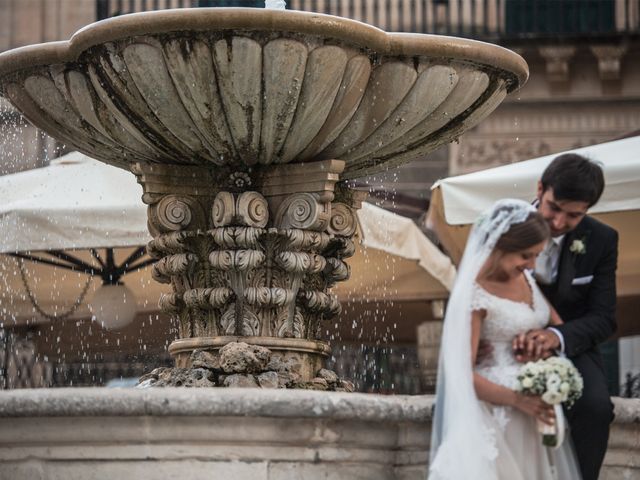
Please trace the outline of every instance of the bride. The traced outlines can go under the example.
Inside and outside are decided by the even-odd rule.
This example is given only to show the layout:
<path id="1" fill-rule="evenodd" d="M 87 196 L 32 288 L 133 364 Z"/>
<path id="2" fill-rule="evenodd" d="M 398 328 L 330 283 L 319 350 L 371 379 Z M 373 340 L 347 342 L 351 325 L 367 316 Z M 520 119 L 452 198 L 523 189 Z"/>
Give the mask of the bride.
<path id="1" fill-rule="evenodd" d="M 553 409 L 538 397 L 526 396 L 517 392 L 515 388 L 520 365 L 513 356 L 512 341 L 518 334 L 562 322 L 539 290 L 530 272 L 549 237 L 548 225 L 530 204 L 517 200 L 501 200 L 476 222 L 471 232 L 450 298 L 444 324 L 433 425 L 429 480 L 498 480 L 575 480 L 581 478 L 569 439 L 556 451 L 543 446 L 537 429 L 536 420 L 552 425 L 555 421 Z M 492 353 L 478 362 L 476 358 L 480 340 L 491 345 Z"/>

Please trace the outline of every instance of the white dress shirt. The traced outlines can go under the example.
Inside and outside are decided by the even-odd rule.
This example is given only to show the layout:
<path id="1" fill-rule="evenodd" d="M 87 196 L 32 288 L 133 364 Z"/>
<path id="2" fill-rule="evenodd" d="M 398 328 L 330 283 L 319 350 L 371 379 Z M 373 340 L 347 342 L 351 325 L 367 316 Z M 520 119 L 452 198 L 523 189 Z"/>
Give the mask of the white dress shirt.
<path id="1" fill-rule="evenodd" d="M 550 238 L 545 247 L 536 260 L 535 273 L 536 279 L 541 283 L 547 285 L 554 283 L 557 278 L 560 255 L 565 235 L 560 235 L 562 236 Z"/>
<path id="2" fill-rule="evenodd" d="M 540 283 L 548 285 L 554 283 L 557 279 L 560 256 L 565 235 L 550 238 L 545 247 L 536 260 L 535 272 L 535 277 Z M 564 355 L 564 339 L 562 333 L 553 327 L 547 328 L 555 333 L 560 342 L 560 353 Z"/>

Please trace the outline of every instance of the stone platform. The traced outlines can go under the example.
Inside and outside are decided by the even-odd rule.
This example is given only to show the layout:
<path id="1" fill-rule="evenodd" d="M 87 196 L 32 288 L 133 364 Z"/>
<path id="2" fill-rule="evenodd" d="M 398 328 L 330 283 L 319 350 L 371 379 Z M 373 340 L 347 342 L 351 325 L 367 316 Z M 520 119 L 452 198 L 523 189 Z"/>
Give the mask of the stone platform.
<path id="1" fill-rule="evenodd" d="M 424 397 L 370 395 L 353 393 L 229 388 L 189 389 L 185 388 L 131 389 L 70 388 L 1 392 L 0 397 L 0 480 L 36 480 L 159 479 L 182 478 L 193 480 L 218 478 L 235 480 L 316 479 L 366 479 L 425 478 L 429 437 L 430 400 Z"/>
<path id="2" fill-rule="evenodd" d="M 138 390 L 93 388 L 6 391 L 0 394 L 0 479 L 91 480 L 121 478 L 143 479 L 186 478 L 192 479 L 231 478 L 235 480 L 324 479 L 406 480 L 426 478 L 433 396 L 394 396 L 333 392 L 245 389 L 199 389 L 171 388 Z M 616 416 L 602 478 L 608 480 L 640 478 L 640 400 L 615 399 Z"/>

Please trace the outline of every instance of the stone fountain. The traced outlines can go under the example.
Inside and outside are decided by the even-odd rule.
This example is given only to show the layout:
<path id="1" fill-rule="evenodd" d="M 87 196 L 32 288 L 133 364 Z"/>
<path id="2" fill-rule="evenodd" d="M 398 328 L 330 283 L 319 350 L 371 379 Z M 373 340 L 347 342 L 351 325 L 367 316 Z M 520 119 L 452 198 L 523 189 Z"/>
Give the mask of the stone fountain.
<path id="1" fill-rule="evenodd" d="M 478 124 L 528 78 L 527 64 L 516 54 L 497 46 L 453 38 L 412 34 L 393 34 L 347 19 L 302 12 L 247 9 L 183 9 L 129 15 L 96 23 L 79 31 L 68 41 L 27 47 L 0 54 L 0 90 L 34 125 L 87 155 L 134 173 L 143 187 L 152 239 L 147 252 L 158 260 L 153 269 L 154 280 L 172 285 L 172 291 L 160 299 L 161 308 L 179 319 L 179 338 L 168 347 L 178 366 L 189 367 L 194 350 L 216 356 L 225 345 L 237 341 L 268 348 L 277 359 L 293 368 L 305 380 L 313 379 L 330 350 L 320 335 L 322 322 L 339 314 L 341 306 L 329 288 L 349 277 L 348 257 L 354 253 L 355 213 L 363 197 L 348 186 L 348 180 L 420 158 Z M 282 417 L 324 419 L 301 429 L 305 455 L 288 446 L 258 455 L 260 462 L 312 462 L 304 478 L 359 478 L 353 464 L 362 465 L 363 478 L 393 478 L 399 471 L 425 473 L 428 405 L 417 406 L 417 400 L 315 392 L 199 392 L 167 390 L 159 393 L 34 392 L 41 405 L 13 422 L 27 422 L 42 411 L 57 416 L 152 417 L 146 440 L 125 436 L 126 422 L 119 422 L 124 442 L 148 442 L 160 428 L 166 441 L 180 437 L 180 423 L 157 421 L 162 416 L 210 417 L 230 430 L 229 436 L 203 438 L 226 447 L 216 450 L 210 472 L 233 472 L 233 479 L 256 474 L 232 464 L 254 458 L 244 450 L 226 444 L 278 442 L 278 431 L 290 431 Z M 338 446 L 347 437 L 356 443 L 355 453 L 340 457 Z M 266 467 L 266 478 L 287 478 L 285 469 Z M 99 395 L 117 396 L 96 412 L 86 404 L 101 405 Z M 195 419 L 184 428 L 196 438 L 201 427 Z M 180 454 L 159 449 L 157 459 L 176 459 Z M 93 437 L 85 432 L 74 438 L 78 445 Z M 233 416 L 252 416 L 253 421 L 227 421 Z M 12 408 L 0 409 L 13 418 L 20 401 Z M 364 467 L 367 462 L 385 466 L 372 470 Z M 287 458 L 286 450 L 299 452 Z"/>

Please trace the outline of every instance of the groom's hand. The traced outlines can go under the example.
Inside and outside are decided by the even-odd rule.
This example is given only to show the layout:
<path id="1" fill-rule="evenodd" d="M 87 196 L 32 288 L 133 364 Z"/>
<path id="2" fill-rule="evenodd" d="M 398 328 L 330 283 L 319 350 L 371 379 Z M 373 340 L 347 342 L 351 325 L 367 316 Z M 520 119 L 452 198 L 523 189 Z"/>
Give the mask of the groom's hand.
<path id="1" fill-rule="evenodd" d="M 526 337 L 526 345 L 525 350 L 528 355 L 536 359 L 547 358 L 553 355 L 560 347 L 560 341 L 557 335 L 551 331 L 546 329 L 540 329 L 527 332 Z"/>
<path id="2" fill-rule="evenodd" d="M 532 330 L 514 337 L 512 344 L 512 350 L 517 361 L 523 363 L 547 358 L 553 355 L 555 350 L 559 347 L 559 338 L 554 334 L 546 330 Z"/>
<path id="3" fill-rule="evenodd" d="M 493 347 L 490 342 L 480 339 L 476 356 L 476 365 L 480 364 L 487 360 L 491 360 L 493 353 Z"/>

